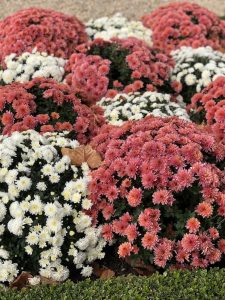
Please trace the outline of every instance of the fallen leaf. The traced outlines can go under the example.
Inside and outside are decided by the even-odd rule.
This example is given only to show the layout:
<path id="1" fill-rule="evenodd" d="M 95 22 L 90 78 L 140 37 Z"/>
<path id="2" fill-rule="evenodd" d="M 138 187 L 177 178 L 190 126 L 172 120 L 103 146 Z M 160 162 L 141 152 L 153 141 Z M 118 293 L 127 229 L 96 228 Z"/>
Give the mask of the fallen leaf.
<path id="1" fill-rule="evenodd" d="M 108 269 L 104 270 L 101 274 L 100 279 L 106 280 L 111 278 L 115 276 L 115 272 L 110 269 Z"/>
<path id="2" fill-rule="evenodd" d="M 147 276 L 151 275 L 156 271 L 154 266 L 152 265 L 148 265 L 144 263 L 141 259 L 133 259 L 127 258 L 126 261 L 139 275 L 143 275 Z"/>
<path id="3" fill-rule="evenodd" d="M 74 149 L 66 148 L 62 148 L 61 151 L 62 155 L 66 155 L 70 157 L 71 163 L 73 165 L 77 166 L 81 166 L 82 163 L 85 162 L 89 165 L 89 167 L 93 169 L 97 168 L 101 165 L 102 161 L 100 154 L 89 145 L 85 145 L 87 146 L 80 146 Z"/>
<path id="4" fill-rule="evenodd" d="M 32 276 L 29 272 L 24 272 L 24 271 L 11 283 L 10 287 L 19 289 L 19 290 L 23 288 L 28 286 L 29 284 L 29 283 L 28 279 L 33 277 Z"/>
<path id="5" fill-rule="evenodd" d="M 95 262 L 94 262 L 92 266 L 93 268 L 93 273 L 96 277 L 100 277 L 102 272 L 103 268 L 101 268 L 99 264 Z"/>

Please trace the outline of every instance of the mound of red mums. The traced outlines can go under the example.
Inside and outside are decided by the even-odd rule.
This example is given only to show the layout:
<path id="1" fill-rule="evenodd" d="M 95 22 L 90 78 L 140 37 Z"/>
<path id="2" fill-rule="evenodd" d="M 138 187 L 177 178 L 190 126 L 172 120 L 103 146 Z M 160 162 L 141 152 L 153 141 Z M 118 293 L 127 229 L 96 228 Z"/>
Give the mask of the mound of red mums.
<path id="1" fill-rule="evenodd" d="M 80 100 L 76 97 L 74 92 L 68 85 L 56 82 L 52 79 L 36 78 L 26 83 L 12 83 L 12 84 L 0 87 L 0 129 L 2 134 L 9 134 L 15 131 L 24 131 L 29 129 L 33 129 L 41 132 L 64 131 L 70 131 L 73 137 L 75 137 L 82 143 L 88 142 L 90 138 L 97 134 L 98 128 L 105 121 L 100 110 L 93 111 L 85 105 L 80 103 Z"/>
<path id="2" fill-rule="evenodd" d="M 212 12 L 205 8 L 193 3 L 185 2 L 178 2 L 162 6 L 151 13 L 142 17 L 143 24 L 154 32 L 152 35 L 154 46 L 165 51 L 169 52 L 182 46 L 191 46 L 194 48 L 205 46 L 210 46 L 215 49 L 225 48 L 225 30 L 224 21 L 220 20 L 220 18 Z"/>
<path id="3" fill-rule="evenodd" d="M 199 123 L 203 123 L 208 125 L 210 130 L 212 130 L 217 137 L 222 140 L 225 136 L 225 77 L 221 76 L 214 81 L 200 93 L 195 94 L 192 98 L 190 107 L 189 107 L 191 118 L 194 122 Z"/>
<path id="4" fill-rule="evenodd" d="M 66 78 L 68 84 L 73 86 L 73 87 L 85 103 L 92 104 L 99 100 L 105 96 L 112 97 L 119 92 L 123 92 L 127 93 L 144 90 L 170 92 L 174 89 L 179 91 L 179 84 L 170 82 L 170 74 L 171 68 L 174 64 L 172 58 L 165 55 L 148 46 L 145 42 L 132 37 L 125 39 L 119 39 L 115 38 L 109 41 L 105 41 L 100 38 L 77 47 L 77 52 L 71 56 L 65 70 L 69 73 Z"/>
<path id="5" fill-rule="evenodd" d="M 225 146 L 217 143 L 212 135 L 205 133 L 195 124 L 175 118 L 161 118 L 147 117 L 142 120 L 135 122 L 128 122 L 119 128 L 108 125 L 103 126 L 98 136 L 94 138 L 92 144 L 104 157 L 103 165 L 97 170 L 92 172 L 92 180 L 90 184 L 90 198 L 93 202 L 92 216 L 104 226 L 102 232 L 105 239 L 109 241 L 116 241 L 119 256 L 123 258 L 136 255 L 147 263 L 153 263 L 160 268 L 178 264 L 183 266 L 200 267 L 205 267 L 220 261 L 225 251 L 225 176 L 225 172 L 218 162 L 224 161 L 225 155 Z"/>
<path id="6" fill-rule="evenodd" d="M 19 55 L 26 51 L 31 52 L 35 46 L 39 52 L 46 52 L 49 54 L 53 54 L 59 57 L 68 58 L 73 52 L 76 46 L 87 41 L 87 37 L 84 25 L 75 17 L 66 15 L 62 13 L 50 10 L 39 8 L 29 8 L 17 12 L 0 21 L 0 61 L 3 62 L 5 57 L 11 53 L 15 53 Z"/>

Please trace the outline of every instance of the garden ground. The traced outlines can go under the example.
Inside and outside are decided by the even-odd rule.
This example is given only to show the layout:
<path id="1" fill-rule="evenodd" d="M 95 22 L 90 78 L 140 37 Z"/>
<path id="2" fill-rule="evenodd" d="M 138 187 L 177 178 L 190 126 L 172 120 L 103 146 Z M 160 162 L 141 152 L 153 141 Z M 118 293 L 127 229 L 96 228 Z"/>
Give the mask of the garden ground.
<path id="1" fill-rule="evenodd" d="M 117 12 L 122 12 L 126 16 L 132 19 L 138 19 L 144 14 L 145 14 L 161 5 L 175 1 L 167 0 L 90 0 L 86 1 L 80 0 L 45 0 L 0 0 L 0 18 L 6 17 L 8 15 L 20 9 L 35 6 L 54 9 L 62 12 L 78 16 L 81 20 L 86 21 L 92 18 L 97 18 L 103 16 L 109 16 Z M 225 15 L 225 0 L 194 0 L 196 1 L 191 1 L 207 8 L 219 15 Z"/>

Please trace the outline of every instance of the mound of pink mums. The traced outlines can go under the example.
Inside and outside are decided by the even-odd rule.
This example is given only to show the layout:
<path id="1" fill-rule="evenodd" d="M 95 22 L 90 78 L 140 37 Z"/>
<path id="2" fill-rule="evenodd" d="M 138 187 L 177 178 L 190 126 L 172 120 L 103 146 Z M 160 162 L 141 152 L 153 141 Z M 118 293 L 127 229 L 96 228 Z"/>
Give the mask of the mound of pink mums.
<path id="1" fill-rule="evenodd" d="M 68 84 L 72 86 L 81 97 L 84 102 L 90 105 L 95 103 L 105 96 L 112 97 L 119 92 L 123 92 L 128 93 L 143 90 L 147 90 L 154 91 L 169 87 L 172 90 L 179 91 L 179 85 L 175 82 L 171 83 L 169 77 L 173 61 L 170 57 L 163 54 L 148 46 L 145 42 L 132 37 L 125 39 L 113 39 L 110 41 L 105 41 L 97 39 L 77 47 L 77 52 L 71 56 L 65 70 L 69 73 L 66 78 Z"/>
<path id="2" fill-rule="evenodd" d="M 190 46 L 195 48 L 208 45 L 215 49 L 225 48 L 225 23 L 217 15 L 205 8 L 193 3 L 185 2 L 177 2 L 162 6 L 150 13 L 142 17 L 143 24 L 148 27 L 153 31 L 153 35 L 152 35 L 154 46 L 166 51 L 169 52 L 182 46 Z"/>
<path id="3" fill-rule="evenodd" d="M 36 78 L 31 81 L 26 83 L 12 83 L 12 84 L 0 87 L 0 129 L 3 134 L 9 134 L 15 131 L 24 131 L 29 129 L 33 129 L 41 132 L 64 131 L 70 131 L 80 142 L 85 143 L 89 141 L 97 132 L 99 127 L 105 121 L 99 109 L 95 111 L 80 103 L 80 100 L 76 97 L 74 92 L 69 86 L 57 82 L 52 79 Z"/>
<path id="4" fill-rule="evenodd" d="M 84 25 L 75 17 L 66 15 L 62 13 L 50 10 L 39 8 L 29 8 L 17 12 L 0 21 L 0 61 L 3 62 L 5 57 L 11 53 L 15 53 L 19 55 L 26 51 L 31 52 L 35 46 L 39 52 L 46 52 L 49 54 L 53 54 L 59 57 L 68 58 L 73 53 L 76 46 L 87 41 L 87 37 Z"/>
<path id="5" fill-rule="evenodd" d="M 225 135 L 225 77 L 221 76 L 214 81 L 200 93 L 195 94 L 192 98 L 190 107 L 189 108 L 194 122 L 203 123 L 207 124 L 209 127 L 219 139 L 224 139 Z"/>
<path id="6" fill-rule="evenodd" d="M 93 202 L 92 213 L 96 221 L 103 220 L 103 235 L 106 240 L 117 242 L 119 257 L 125 258 L 136 254 L 148 263 L 154 261 L 155 266 L 162 267 L 176 264 L 189 265 L 193 267 L 206 267 L 219 261 L 225 251 L 225 236 L 223 228 L 214 227 L 225 219 L 225 173 L 218 163 L 225 158 L 224 145 L 217 143 L 212 135 L 205 133 L 193 123 L 183 121 L 177 118 L 161 118 L 147 117 L 140 121 L 134 122 L 128 122 L 121 127 L 104 126 L 98 135 L 93 140 L 92 144 L 104 157 L 104 161 L 101 167 L 92 173 L 92 180 L 90 184 L 90 197 Z"/>

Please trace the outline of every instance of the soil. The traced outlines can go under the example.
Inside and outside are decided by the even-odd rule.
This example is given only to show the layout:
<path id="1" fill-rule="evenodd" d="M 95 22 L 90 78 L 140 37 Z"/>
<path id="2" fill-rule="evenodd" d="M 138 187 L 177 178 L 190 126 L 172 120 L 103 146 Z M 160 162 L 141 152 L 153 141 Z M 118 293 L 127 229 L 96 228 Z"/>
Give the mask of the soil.
<path id="1" fill-rule="evenodd" d="M 81 0 L 0 0 L 0 18 L 6 17 L 8 15 L 21 9 L 30 7 L 34 6 L 39 7 L 54 9 L 71 15 L 75 15 L 82 20 L 85 21 L 89 20 L 91 18 L 97 18 L 103 16 L 110 16 L 117 12 L 122 12 L 126 16 L 131 19 L 139 19 L 142 15 L 147 13 L 159 6 L 165 4 L 169 2 L 183 2 L 175 0 L 174 1 L 168 0 L 85 0 L 87 1 Z M 196 0 L 191 2 L 197 3 L 211 10 L 221 16 L 225 15 L 225 0 Z"/>

